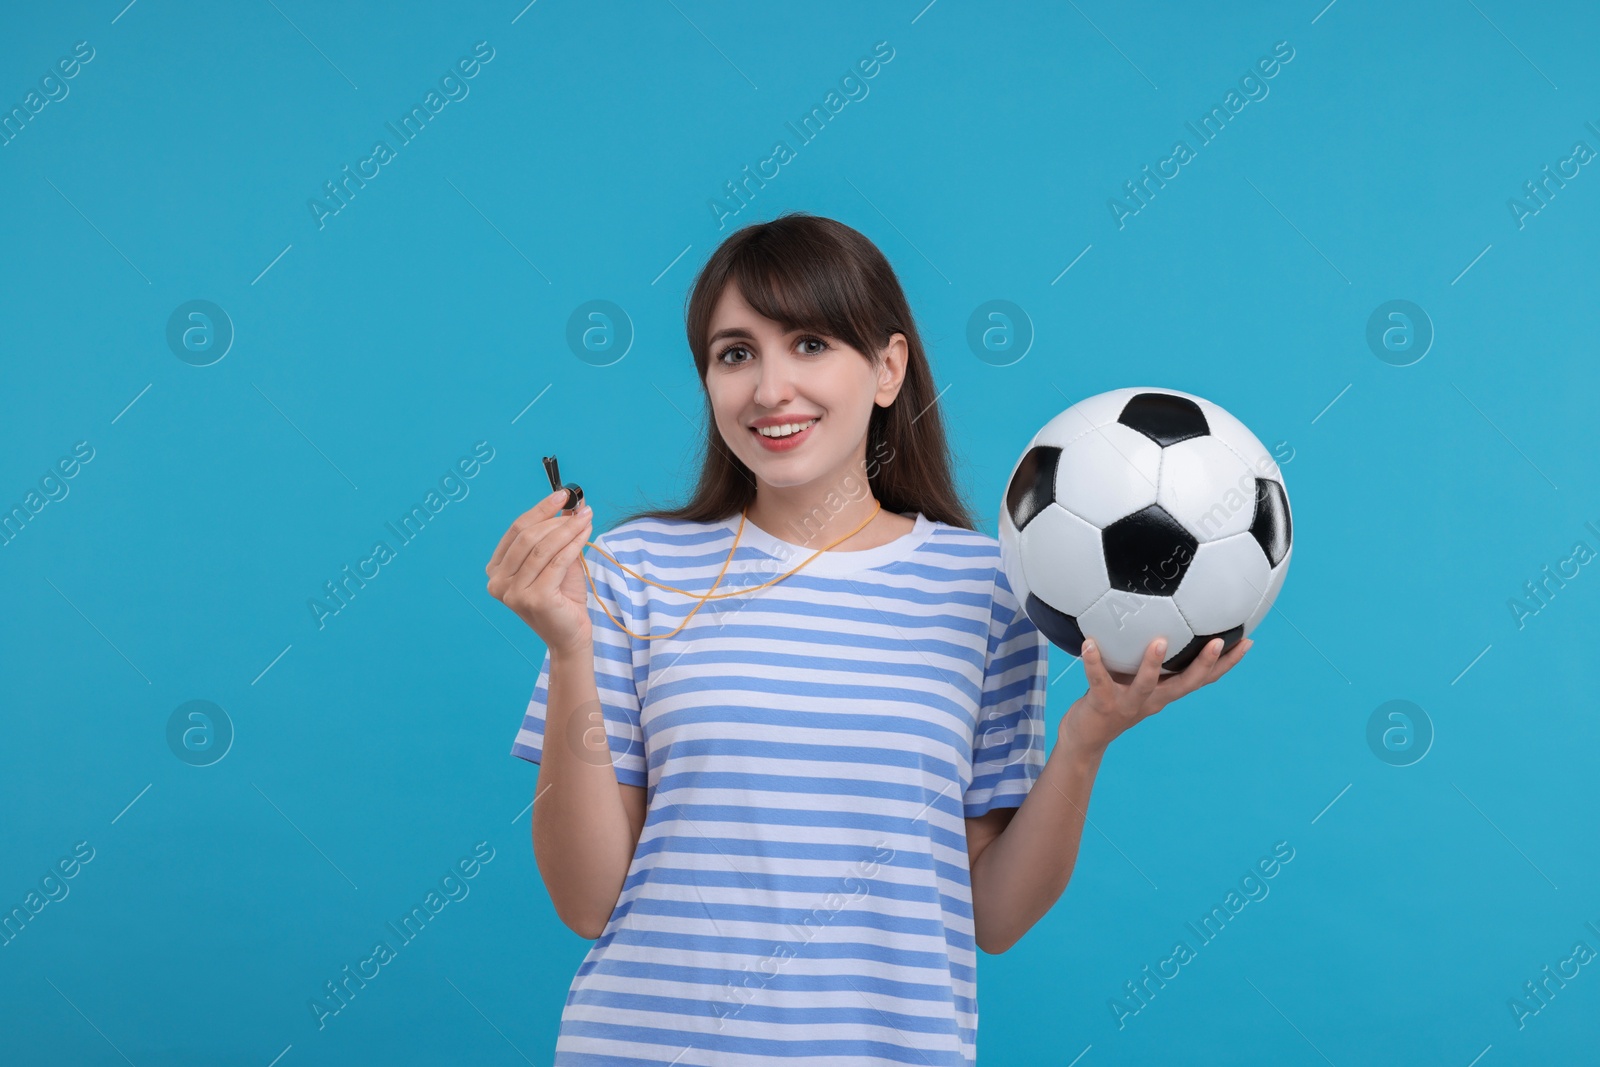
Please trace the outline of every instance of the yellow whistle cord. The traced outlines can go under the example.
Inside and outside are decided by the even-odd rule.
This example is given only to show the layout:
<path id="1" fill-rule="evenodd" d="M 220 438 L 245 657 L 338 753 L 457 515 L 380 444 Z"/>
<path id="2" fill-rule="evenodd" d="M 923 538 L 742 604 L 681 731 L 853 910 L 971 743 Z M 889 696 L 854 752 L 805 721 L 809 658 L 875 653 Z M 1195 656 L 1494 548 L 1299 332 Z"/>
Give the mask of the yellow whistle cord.
<path id="1" fill-rule="evenodd" d="M 626 567 L 592 541 L 585 541 L 586 545 L 594 548 L 626 573 L 648 584 L 677 593 L 698 598 L 698 602 L 680 624 L 668 633 L 658 635 L 636 634 L 623 625 L 608 609 L 596 590 L 584 556 L 580 553 L 580 560 L 588 584 L 603 612 L 620 630 L 637 639 L 652 640 L 675 636 L 709 599 L 721 599 L 758 591 L 781 581 L 797 572 L 826 551 L 848 539 L 871 522 L 881 508 L 881 500 L 866 520 L 852 531 L 816 552 L 790 571 L 760 585 L 714 595 L 734 557 L 745 522 L 745 514 L 742 510 L 740 523 L 728 556 L 711 588 L 703 595 L 656 582 Z"/>

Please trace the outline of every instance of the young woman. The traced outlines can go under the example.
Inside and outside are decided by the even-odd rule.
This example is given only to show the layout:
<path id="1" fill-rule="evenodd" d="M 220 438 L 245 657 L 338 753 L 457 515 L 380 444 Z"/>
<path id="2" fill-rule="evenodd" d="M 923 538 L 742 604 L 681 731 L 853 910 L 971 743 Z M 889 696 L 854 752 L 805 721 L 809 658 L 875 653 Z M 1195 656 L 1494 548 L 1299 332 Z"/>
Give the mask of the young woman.
<path id="1" fill-rule="evenodd" d="M 535 856 L 558 916 L 593 944 L 571 985 L 560 1025 L 555 1064 L 971 1064 L 976 1060 L 976 951 L 1005 952 L 1050 908 L 1068 884 L 1096 771 L 1108 744 L 1130 726 L 1232 668 L 1252 642 L 1242 640 L 1223 658 L 1218 638 L 1183 673 L 1159 680 L 1163 642 L 1152 643 L 1136 676 L 1110 675 L 1090 642 L 1084 646 L 1089 691 L 1071 705 L 1045 758 L 1046 642 L 1012 595 L 994 538 L 977 531 L 954 488 L 932 374 L 901 286 L 881 252 L 858 231 L 826 218 L 792 214 L 730 235 L 699 274 L 687 311 L 687 333 L 707 401 L 706 439 L 697 487 L 686 505 L 634 515 L 590 543 L 591 509 L 565 515 L 560 491 L 515 520 L 488 562 L 489 592 L 520 614 L 549 648 L 512 753 L 541 765 L 532 818 Z"/>

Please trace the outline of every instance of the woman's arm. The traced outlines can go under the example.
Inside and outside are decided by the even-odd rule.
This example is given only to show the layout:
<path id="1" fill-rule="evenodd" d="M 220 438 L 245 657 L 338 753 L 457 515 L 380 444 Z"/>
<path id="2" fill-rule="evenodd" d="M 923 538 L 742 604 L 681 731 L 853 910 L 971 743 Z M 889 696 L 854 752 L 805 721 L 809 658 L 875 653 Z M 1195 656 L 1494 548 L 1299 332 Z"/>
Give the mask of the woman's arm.
<path id="1" fill-rule="evenodd" d="M 1160 666 L 1166 645 L 1163 639 L 1151 643 L 1135 677 L 1113 676 L 1105 667 L 1092 641 L 1085 642 L 1083 659 L 1091 690 L 1075 702 L 1061 720 L 1056 743 L 1039 777 L 1004 828 L 977 852 L 970 864 L 975 937 L 978 947 L 991 955 L 1007 950 L 1050 909 L 1066 888 L 1075 864 L 1091 791 L 1106 748 L 1115 737 L 1175 699 L 1221 677 L 1239 661 L 1254 642 L 1240 640 L 1225 658 L 1221 655 L 1222 639 L 1215 639 L 1181 673 L 1159 679 Z"/>
<path id="2" fill-rule="evenodd" d="M 573 649 L 551 650 L 543 750 L 532 815 L 532 836 L 536 862 L 559 917 L 573 931 L 588 939 L 598 938 L 616 905 L 644 822 L 644 788 L 620 785 L 613 765 L 595 679 L 593 642 Z"/>
<path id="3" fill-rule="evenodd" d="M 989 826 L 1005 825 L 987 844 L 978 843 L 977 858 L 972 861 L 971 879 L 976 944 L 982 951 L 993 954 L 1004 952 L 1041 918 L 1065 890 L 1075 865 L 1089 798 L 1103 753 L 1071 739 L 1063 732 L 1020 808 L 998 809 L 968 824 L 993 819 Z"/>

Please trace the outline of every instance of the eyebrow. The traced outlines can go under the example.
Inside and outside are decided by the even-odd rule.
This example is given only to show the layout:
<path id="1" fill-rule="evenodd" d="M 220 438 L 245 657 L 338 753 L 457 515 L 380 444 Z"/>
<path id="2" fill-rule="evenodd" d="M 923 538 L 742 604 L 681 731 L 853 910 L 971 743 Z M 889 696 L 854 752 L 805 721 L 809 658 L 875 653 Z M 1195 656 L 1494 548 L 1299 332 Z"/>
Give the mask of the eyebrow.
<path id="1" fill-rule="evenodd" d="M 725 338 L 737 338 L 746 340 L 755 341 L 756 337 L 751 331 L 743 327 L 735 326 L 724 328 L 713 333 L 707 341 L 708 347 Z M 823 333 L 824 331 L 817 330 L 802 326 L 797 327 L 783 331 L 785 335 L 804 333 Z"/>

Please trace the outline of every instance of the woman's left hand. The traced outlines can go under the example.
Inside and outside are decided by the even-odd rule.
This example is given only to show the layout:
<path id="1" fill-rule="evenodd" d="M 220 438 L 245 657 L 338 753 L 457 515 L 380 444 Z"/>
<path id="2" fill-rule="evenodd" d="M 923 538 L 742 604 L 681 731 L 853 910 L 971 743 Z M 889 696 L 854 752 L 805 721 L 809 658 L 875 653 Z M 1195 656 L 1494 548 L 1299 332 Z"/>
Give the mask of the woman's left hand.
<path id="1" fill-rule="evenodd" d="M 1166 639 L 1157 639 L 1148 646 L 1136 674 L 1131 676 L 1108 671 L 1093 640 L 1085 640 L 1082 657 L 1090 689 L 1071 706 L 1061 725 L 1061 732 L 1088 751 L 1101 752 L 1120 734 L 1138 722 L 1160 711 L 1170 702 L 1220 678 L 1241 660 L 1254 641 L 1242 639 L 1224 656 L 1222 652 L 1223 640 L 1215 637 L 1201 651 L 1186 669 L 1161 679 L 1160 670 L 1166 651 Z"/>

